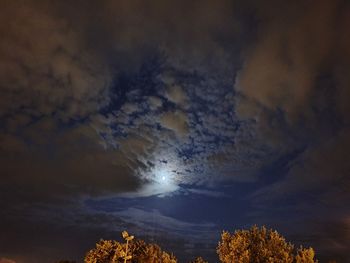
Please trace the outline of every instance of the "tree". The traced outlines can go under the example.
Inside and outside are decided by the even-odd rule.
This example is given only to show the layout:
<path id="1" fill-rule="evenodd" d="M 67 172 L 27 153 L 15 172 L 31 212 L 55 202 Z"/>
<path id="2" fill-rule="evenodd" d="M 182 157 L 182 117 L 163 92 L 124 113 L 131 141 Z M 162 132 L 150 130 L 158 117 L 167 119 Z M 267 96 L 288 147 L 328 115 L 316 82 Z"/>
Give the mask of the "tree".
<path id="1" fill-rule="evenodd" d="M 300 247 L 297 252 L 297 255 L 295 257 L 295 262 L 298 263 L 312 263 L 316 261 L 314 259 L 315 253 L 313 249 L 314 248 L 303 249 L 305 248 Z"/>
<path id="2" fill-rule="evenodd" d="M 122 262 L 123 258 L 124 255 L 125 257 L 125 248 L 124 244 L 122 244 L 114 240 L 103 240 L 101 239 L 97 244 L 96 242 L 96 247 L 88 252 L 85 257 L 84 262 L 87 263 L 105 263 L 118 262 Z"/>
<path id="3" fill-rule="evenodd" d="M 126 239 L 127 243 L 121 243 L 114 240 L 101 240 L 97 243 L 95 248 L 89 251 L 86 255 L 84 261 L 86 263 L 122 263 L 125 261 L 129 263 L 177 263 L 176 258 L 171 254 L 169 254 L 161 249 L 158 245 L 154 244 L 148 244 L 142 240 L 138 239 L 130 239 L 130 237 L 123 232 L 123 237 Z"/>
<path id="4" fill-rule="evenodd" d="M 224 263 L 317 263 L 318 261 L 314 259 L 315 253 L 312 248 L 305 248 L 301 247 L 295 250 L 293 245 L 289 243 L 276 231 L 262 227 L 253 226 L 250 230 L 240 230 L 236 231 L 232 234 L 226 231 L 222 233 L 217 249 L 220 261 Z M 177 263 L 175 256 L 164 251 L 156 244 L 150 244 L 140 239 L 135 239 L 125 231 L 121 234 L 126 242 L 122 243 L 114 240 L 101 240 L 97 243 L 95 248 L 91 249 L 86 255 L 84 261 L 87 263 Z M 201 257 L 199 257 L 189 263 L 209 263 Z"/>
<path id="5" fill-rule="evenodd" d="M 296 256 L 294 256 L 294 247 L 291 243 L 287 243 L 285 239 L 276 231 L 268 230 L 264 227 L 260 228 L 254 226 L 249 230 L 243 230 L 235 231 L 233 235 L 228 232 L 223 232 L 217 248 L 217 252 L 222 263 L 233 263 L 231 262 L 244 263 L 254 262 L 263 263 L 305 263 L 318 262 L 314 260 L 314 252 L 312 248 L 306 249 L 301 248 L 297 250 Z"/>
<path id="6" fill-rule="evenodd" d="M 161 249 L 158 245 L 154 244 L 148 244 L 142 240 L 135 240 L 137 241 L 131 243 L 130 245 L 130 249 L 132 256 L 132 262 L 137 262 L 137 263 L 141 262 L 150 263 L 160 263 L 158 262 L 167 263 L 176 263 L 177 261 L 175 257 L 171 254 L 169 254 Z"/>
<path id="7" fill-rule="evenodd" d="M 201 257 L 197 257 L 196 259 L 190 262 L 191 263 L 209 263 L 206 261 Z"/>

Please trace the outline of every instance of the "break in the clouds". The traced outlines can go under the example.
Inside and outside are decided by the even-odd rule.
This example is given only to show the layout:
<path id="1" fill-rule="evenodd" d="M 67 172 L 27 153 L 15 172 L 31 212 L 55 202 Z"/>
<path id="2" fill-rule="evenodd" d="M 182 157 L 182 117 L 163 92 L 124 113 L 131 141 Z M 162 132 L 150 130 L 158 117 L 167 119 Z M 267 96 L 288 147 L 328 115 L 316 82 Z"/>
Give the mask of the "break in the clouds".
<path id="1" fill-rule="evenodd" d="M 348 226 L 349 211 L 346 205 L 349 201 L 349 83 L 349 3 L 340 0 L 269 2 L 249 1 L 150 1 L 74 1 L 5 1 L 1 2 L 0 35 L 0 121 L 1 227 L 7 235 L 0 237 L 0 258 L 11 258 L 21 263 L 26 255 L 35 263 L 39 252 L 21 251 L 4 244 L 10 234 L 13 242 L 27 239 L 15 232 L 16 226 L 10 222 L 18 222 L 28 235 L 41 221 L 48 225 L 42 232 L 43 240 L 60 231 L 50 233 L 49 226 L 60 220 L 58 228 L 74 227 L 77 237 L 83 227 L 93 232 L 86 240 L 98 238 L 97 229 L 103 234 L 129 228 L 147 238 L 147 225 L 155 223 L 162 231 L 157 238 L 166 240 L 171 248 L 181 251 L 175 243 L 190 236 L 184 234 L 188 229 L 192 236 L 187 253 L 193 255 L 199 236 L 208 238 L 206 245 L 215 242 L 215 231 L 224 228 L 242 227 L 258 222 L 278 227 L 297 240 L 306 240 L 302 233 L 290 230 L 291 221 L 304 226 L 308 235 L 320 236 L 314 242 L 322 257 L 346 259 L 345 248 L 349 246 L 349 234 L 333 235 L 331 230 L 323 231 L 329 223 Z M 205 212 L 202 203 L 217 214 L 217 219 Z M 296 216 L 285 223 L 283 215 L 293 212 Z M 58 250 L 46 255 L 47 259 L 57 259 Z M 322 218 L 314 228 L 310 227 L 313 218 Z M 331 240 L 332 246 L 325 248 L 321 240 Z M 103 206 L 116 200 L 117 207 Z M 333 211 L 333 216 L 325 216 L 327 211 Z M 63 249 L 63 241 L 55 245 Z M 236 209 L 243 212 L 236 216 Z M 174 240 L 165 236 L 174 235 Z"/>

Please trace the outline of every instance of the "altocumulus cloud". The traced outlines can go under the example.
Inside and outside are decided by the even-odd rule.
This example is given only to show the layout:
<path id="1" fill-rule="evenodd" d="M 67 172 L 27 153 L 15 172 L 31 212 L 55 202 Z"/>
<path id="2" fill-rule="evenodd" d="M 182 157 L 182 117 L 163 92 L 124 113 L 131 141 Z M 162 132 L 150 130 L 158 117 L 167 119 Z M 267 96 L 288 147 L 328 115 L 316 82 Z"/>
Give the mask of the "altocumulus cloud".
<path id="1" fill-rule="evenodd" d="M 235 32 L 235 23 L 222 24 L 218 19 L 223 12 L 229 14 L 231 3 L 227 1 L 214 5 L 209 1 L 192 4 L 197 13 L 185 12 L 182 21 L 178 21 L 176 13 L 187 9 L 188 5 L 185 1 L 167 4 L 156 0 L 150 9 L 145 7 L 143 2 L 113 1 L 78 3 L 35 1 L 4 2 L 1 11 L 0 32 L 2 39 L 0 46 L 0 90 L 1 96 L 0 105 L 1 205 L 4 215 L 1 226 L 6 234 L 1 240 L 2 253 L 20 254 L 29 261 L 37 262 L 35 256 L 36 250 L 19 251 L 7 244 L 16 241 L 10 230 L 20 229 L 22 244 L 30 242 L 34 246 L 43 248 L 41 257 L 51 260 L 59 249 L 54 252 L 39 240 L 29 240 L 24 235 L 31 236 L 39 221 L 43 223 L 41 231 L 43 239 L 50 237 L 50 226 L 56 219 L 57 213 L 62 226 L 81 226 L 92 218 L 81 212 L 71 216 L 69 211 L 80 211 L 83 207 L 80 202 L 88 197 L 109 196 L 134 193 L 130 196 L 164 194 L 177 190 L 179 182 L 198 182 L 195 163 L 184 162 L 193 154 L 180 149 L 183 142 L 191 143 L 189 100 L 186 96 L 186 92 L 167 80 L 166 75 L 183 70 L 184 79 L 191 75 L 199 61 L 206 61 L 205 56 L 215 51 L 216 56 L 225 57 L 223 48 L 214 38 L 212 31 L 220 25 L 223 35 L 227 32 Z M 164 175 L 168 177 L 166 187 L 158 182 Z M 204 39 L 207 43 L 198 54 L 197 47 Z M 204 76 L 207 71 L 203 65 L 200 75 Z M 160 54 L 159 59 L 152 60 L 153 54 Z M 64 215 L 72 219 L 65 222 Z M 207 18 L 208 9 L 213 14 Z M 198 81 L 195 76 L 188 81 Z M 57 234 L 61 230 L 51 230 Z M 180 45 L 178 39 L 184 39 Z"/>

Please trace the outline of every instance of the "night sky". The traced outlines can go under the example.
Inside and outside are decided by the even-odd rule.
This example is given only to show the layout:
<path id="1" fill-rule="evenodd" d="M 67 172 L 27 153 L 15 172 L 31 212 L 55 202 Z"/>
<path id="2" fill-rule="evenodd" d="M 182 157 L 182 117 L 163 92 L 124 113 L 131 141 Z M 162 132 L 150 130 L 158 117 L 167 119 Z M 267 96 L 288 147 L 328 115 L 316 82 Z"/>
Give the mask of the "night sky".
<path id="1" fill-rule="evenodd" d="M 221 231 L 248 228 L 254 224 L 267 226 L 277 230 L 294 244 L 312 246 L 321 262 L 336 258 L 339 262 L 350 262 L 350 2 L 339 0 L 249 1 L 179 0 L 75 0 L 0 0 L 0 263 L 49 263 L 61 259 L 81 260 L 100 238 L 120 240 L 120 232 L 124 230 L 149 242 L 157 242 L 164 250 L 174 252 L 181 262 L 200 255 L 212 262 L 218 262 L 215 250 Z"/>

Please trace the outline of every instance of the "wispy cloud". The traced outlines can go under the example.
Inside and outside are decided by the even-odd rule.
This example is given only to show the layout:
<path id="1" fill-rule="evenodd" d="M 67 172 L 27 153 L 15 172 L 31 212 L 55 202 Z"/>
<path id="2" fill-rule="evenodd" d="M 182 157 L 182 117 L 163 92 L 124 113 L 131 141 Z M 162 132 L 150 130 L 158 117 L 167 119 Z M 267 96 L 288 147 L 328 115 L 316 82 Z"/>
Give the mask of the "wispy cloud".
<path id="1" fill-rule="evenodd" d="M 127 208 L 129 209 L 115 213 L 124 220 L 128 222 L 132 222 L 138 226 L 146 231 L 156 230 L 162 233 L 170 233 L 173 235 L 185 238 L 190 238 L 197 237 L 200 239 L 212 238 L 212 235 L 217 235 L 216 225 L 212 223 L 192 223 L 180 220 L 170 217 L 161 214 L 158 210 L 148 211 L 142 209 L 134 208 Z"/>

